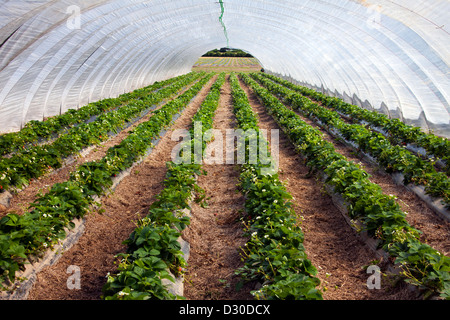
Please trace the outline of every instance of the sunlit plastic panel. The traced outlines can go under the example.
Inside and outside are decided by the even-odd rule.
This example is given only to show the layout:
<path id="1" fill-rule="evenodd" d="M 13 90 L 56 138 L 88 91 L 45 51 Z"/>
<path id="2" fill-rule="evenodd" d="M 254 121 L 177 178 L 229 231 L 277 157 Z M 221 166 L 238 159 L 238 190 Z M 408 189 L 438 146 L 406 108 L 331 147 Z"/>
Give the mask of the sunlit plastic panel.
<path id="1" fill-rule="evenodd" d="M 450 1 L 369 1 L 319 0 L 309 1 L 215 0 L 139 1 L 135 0 L 23 1 L 11 0 L 0 2 L 0 132 L 18 131 L 29 120 L 52 116 L 103 98 L 113 97 L 161 80 L 189 72 L 199 56 L 211 49 L 228 46 L 242 49 L 251 53 L 260 61 L 266 71 L 369 109 L 373 109 L 445 136 L 450 137 L 450 26 Z"/>

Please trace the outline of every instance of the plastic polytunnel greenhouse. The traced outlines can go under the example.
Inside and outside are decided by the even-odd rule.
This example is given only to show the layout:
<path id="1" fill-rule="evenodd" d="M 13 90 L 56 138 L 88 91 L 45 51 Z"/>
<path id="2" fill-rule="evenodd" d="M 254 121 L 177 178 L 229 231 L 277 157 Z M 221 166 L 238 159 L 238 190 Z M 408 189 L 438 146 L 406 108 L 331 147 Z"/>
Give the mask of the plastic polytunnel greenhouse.
<path id="1" fill-rule="evenodd" d="M 348 1 L 223 1 L 223 15 L 220 1 L 102 1 L 2 1 L 0 13 L 0 96 L 0 132 L 17 131 L 28 121 L 54 115 L 106 97 L 112 97 L 166 78 L 188 72 L 199 56 L 208 50 L 222 46 L 242 48 L 257 57 L 267 71 L 278 74 L 368 108 L 372 108 L 449 137 L 450 84 L 449 73 L 450 50 L 449 21 L 450 4 L 446 1 Z"/>
<path id="2" fill-rule="evenodd" d="M 450 290 L 450 28 L 450 2 L 446 0 L 176 0 L 0 0 L 0 299 L 212 299 L 216 300 L 279 299 L 321 300 L 326 299 L 450 299 Z M 249 146 L 239 163 L 220 162 L 219 135 L 227 129 L 251 129 L 252 133 L 271 128 L 269 136 L 246 134 L 243 141 L 258 137 L 258 154 Z M 175 136 L 177 129 L 184 129 L 183 144 Z M 262 143 L 272 148 L 264 158 Z M 194 162 L 199 153 L 210 160 Z M 386 275 L 405 281 L 384 281 Z M 234 152 L 246 143 L 226 149 Z"/>

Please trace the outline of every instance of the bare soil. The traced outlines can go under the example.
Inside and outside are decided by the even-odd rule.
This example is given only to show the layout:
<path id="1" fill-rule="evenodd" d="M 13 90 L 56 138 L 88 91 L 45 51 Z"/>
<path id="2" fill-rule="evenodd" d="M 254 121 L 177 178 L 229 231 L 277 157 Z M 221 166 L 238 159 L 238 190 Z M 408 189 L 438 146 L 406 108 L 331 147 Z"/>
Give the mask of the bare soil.
<path id="1" fill-rule="evenodd" d="M 396 284 L 394 277 L 383 277 L 381 281 L 381 289 L 368 290 L 367 281 L 370 275 L 366 273 L 365 267 L 373 264 L 378 258 L 374 253 L 345 221 L 341 213 L 334 205 L 330 196 L 325 193 L 321 184 L 315 177 L 308 175 L 308 169 L 301 158 L 296 152 L 292 144 L 251 90 L 241 81 L 241 85 L 247 93 L 252 107 L 259 118 L 260 127 L 267 130 L 274 129 L 280 130 L 279 160 L 280 179 L 286 184 L 287 191 L 294 197 L 294 208 L 305 236 L 304 245 L 309 258 L 318 271 L 317 277 L 321 280 L 321 287 L 324 291 L 323 296 L 326 300 L 415 300 L 417 295 L 401 283 Z M 382 263 L 378 263 L 383 273 L 386 266 Z"/>
<path id="2" fill-rule="evenodd" d="M 428 205 L 414 193 L 403 186 L 395 184 L 390 175 L 386 173 L 378 166 L 370 162 L 353 150 L 353 148 L 335 139 L 325 130 L 310 120 L 297 113 L 304 121 L 322 132 L 324 139 L 333 144 L 337 152 L 347 157 L 347 159 L 361 165 L 362 169 L 366 171 L 370 176 L 370 180 L 380 186 L 385 194 L 391 194 L 398 198 L 397 201 L 403 211 L 407 213 L 406 220 L 414 227 L 422 232 L 420 241 L 429 245 L 447 256 L 450 254 L 450 222 L 443 219 L 427 206 Z"/>
<path id="3" fill-rule="evenodd" d="M 406 219 L 410 225 L 422 232 L 420 241 L 429 245 L 448 257 L 450 253 L 450 221 L 445 220 L 436 213 L 421 199 L 413 192 L 409 190 L 404 186 L 396 184 L 390 175 L 385 172 L 381 167 L 369 161 L 361 154 L 343 142 L 336 139 L 325 130 L 313 121 L 305 117 L 300 112 L 295 111 L 303 121 L 314 127 L 322 132 L 324 139 L 333 144 L 337 152 L 347 157 L 348 160 L 353 161 L 360 164 L 363 169 L 370 175 L 370 181 L 379 185 L 385 194 L 394 195 L 403 212 L 407 213 Z M 322 102 L 312 99 L 316 103 L 334 112 L 334 109 L 324 106 Z M 345 117 L 341 117 L 344 122 L 351 123 L 351 121 Z"/>
<path id="4" fill-rule="evenodd" d="M 77 244 L 65 253 L 56 264 L 43 270 L 38 276 L 35 284 L 29 295 L 29 300 L 100 300 L 102 287 L 106 281 L 106 276 L 108 272 L 112 273 L 116 270 L 115 257 L 118 253 L 125 252 L 126 246 L 122 244 L 136 227 L 135 221 L 145 216 L 155 197 L 163 188 L 163 182 L 167 171 L 166 162 L 171 160 L 172 149 L 180 142 L 171 140 L 171 133 L 177 129 L 188 129 L 192 118 L 209 91 L 214 79 L 212 79 L 186 108 L 183 113 L 166 133 L 150 155 L 140 164 L 133 169 L 132 173 L 119 184 L 114 193 L 101 200 L 102 208 L 106 211 L 102 214 L 93 213 L 87 216 L 85 232 Z M 81 290 L 69 290 L 66 283 L 69 276 L 67 269 L 71 264 L 81 268 Z"/>
<path id="5" fill-rule="evenodd" d="M 188 271 L 186 275 L 185 290 L 185 298 L 192 300 L 244 300 L 253 298 L 248 292 L 254 289 L 250 283 L 237 292 L 235 289 L 239 279 L 234 273 L 237 268 L 244 266 L 238 250 L 248 241 L 243 235 L 243 226 L 239 220 L 243 209 L 244 201 L 243 195 L 239 192 L 236 186 L 239 175 L 239 166 L 228 164 L 222 159 L 224 163 L 218 164 L 202 165 L 207 172 L 207 176 L 201 176 L 198 180 L 199 186 L 205 190 L 207 199 L 208 207 L 204 208 L 197 204 L 192 204 L 192 211 L 191 224 L 184 234 L 191 247 L 191 253 L 188 262 Z M 235 118 L 232 111 L 231 87 L 227 76 L 227 81 L 222 88 L 220 100 L 214 121 L 214 128 L 220 131 L 225 142 L 225 130 L 235 128 Z M 222 154 L 226 155 L 226 147 L 224 143 Z"/>
<path id="6" fill-rule="evenodd" d="M 192 71 L 201 72 L 201 71 L 212 72 L 242 72 L 246 73 L 253 72 L 257 72 L 261 71 L 262 65 L 247 65 L 240 63 L 241 58 L 233 58 L 223 57 L 225 58 L 218 58 L 223 60 L 230 59 L 230 63 L 221 66 L 212 64 L 195 65 L 192 67 Z M 207 61 L 209 58 L 200 58 L 199 61 Z"/>
<path id="7" fill-rule="evenodd" d="M 108 272 L 115 272 L 115 255 L 127 250 L 123 244 L 135 227 L 134 221 L 144 216 L 163 187 L 162 183 L 166 174 L 166 161 L 170 161 L 171 151 L 179 141 L 171 141 L 171 133 L 177 129 L 187 129 L 215 79 L 214 77 L 201 91 L 161 140 L 150 155 L 121 182 L 113 194 L 102 199 L 103 214 L 92 213 L 87 216 L 86 231 L 77 244 L 65 253 L 57 263 L 41 272 L 29 296 L 29 300 L 98 300 Z M 317 178 L 308 174 L 308 169 L 284 133 L 280 130 L 279 163 L 280 179 L 285 183 L 287 190 L 294 198 L 294 208 L 305 236 L 304 245 L 309 258 L 317 269 L 324 298 L 328 300 L 418 300 L 416 293 L 394 277 L 386 273 L 386 261 L 377 262 L 386 276 L 382 277 L 381 289 L 369 290 L 366 285 L 369 277 L 364 267 L 375 263 L 378 257 L 346 222 Z M 223 164 L 204 164 L 207 175 L 198 177 L 198 183 L 205 191 L 208 206 L 204 208 L 197 203 L 192 203 L 191 224 L 183 233 L 183 238 L 189 242 L 191 247 L 185 279 L 185 297 L 189 300 L 248 300 L 254 298 L 248 293 L 255 288 L 251 282 L 238 291 L 234 290 L 239 279 L 234 273 L 236 269 L 243 265 L 238 249 L 247 241 L 243 234 L 243 227 L 240 221 L 245 200 L 237 188 L 239 172 L 238 165 Z M 223 86 L 219 106 L 214 119 L 214 128 L 224 132 L 235 127 L 235 120 L 232 110 L 231 88 L 228 80 Z M 270 130 L 279 128 L 251 90 L 241 82 L 249 97 L 250 103 L 259 118 L 261 128 Z M 66 272 L 70 265 L 81 267 L 81 290 L 68 290 L 66 282 L 69 276 Z M 341 150 L 347 154 L 351 156 L 350 150 Z M 396 190 L 401 197 L 403 192 Z"/>
<path id="8" fill-rule="evenodd" d="M 196 66 L 192 68 L 192 71 L 199 72 L 218 72 L 216 73 L 225 72 L 233 72 L 240 73 L 240 72 L 247 73 L 258 72 L 262 69 L 259 65 L 258 67 L 252 66 L 246 67 L 248 66 Z"/>
<path id="9" fill-rule="evenodd" d="M 0 218 L 10 213 L 15 213 L 20 215 L 26 212 L 30 204 L 38 198 L 40 193 L 44 194 L 48 192 L 54 184 L 63 182 L 68 180 L 71 173 L 75 171 L 81 164 L 96 160 L 102 159 L 106 154 L 107 150 L 111 147 L 120 144 L 136 126 L 144 122 L 148 121 L 152 114 L 151 112 L 150 112 L 127 128 L 121 131 L 107 140 L 94 147 L 91 151 L 84 155 L 77 156 L 75 160 L 69 164 L 65 165 L 61 168 L 46 174 L 38 179 L 31 181 L 29 185 L 19 192 L 13 195 L 9 207 L 2 211 L 0 207 Z M 187 86 L 172 98 L 167 100 L 156 107 L 155 110 L 160 108 L 169 101 L 174 99 L 187 90 L 191 86 Z"/>

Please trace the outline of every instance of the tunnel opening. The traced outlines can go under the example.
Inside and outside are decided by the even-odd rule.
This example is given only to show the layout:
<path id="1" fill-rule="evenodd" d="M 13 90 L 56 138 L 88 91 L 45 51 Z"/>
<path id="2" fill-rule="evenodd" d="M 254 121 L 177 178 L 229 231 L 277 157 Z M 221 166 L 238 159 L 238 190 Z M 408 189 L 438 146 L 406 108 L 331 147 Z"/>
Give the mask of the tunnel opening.
<path id="1" fill-rule="evenodd" d="M 207 51 L 205 54 L 201 55 L 193 66 L 191 71 L 228 72 L 258 72 L 264 70 L 262 64 L 256 57 L 249 52 L 238 48 L 223 47 L 221 48 L 217 48 Z"/>

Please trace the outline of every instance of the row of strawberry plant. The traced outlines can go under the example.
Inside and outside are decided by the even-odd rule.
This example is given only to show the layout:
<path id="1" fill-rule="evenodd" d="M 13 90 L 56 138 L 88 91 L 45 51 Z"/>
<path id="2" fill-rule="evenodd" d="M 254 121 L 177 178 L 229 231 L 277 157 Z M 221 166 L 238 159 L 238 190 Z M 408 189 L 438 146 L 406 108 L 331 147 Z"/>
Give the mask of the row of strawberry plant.
<path id="1" fill-rule="evenodd" d="M 326 129 L 330 131 L 336 131 L 341 134 L 344 138 L 356 144 L 359 150 L 371 155 L 388 173 L 398 172 L 403 174 L 405 186 L 410 183 L 425 186 L 425 192 L 430 195 L 442 199 L 446 206 L 450 209 L 450 179 L 446 174 L 437 171 L 431 163 L 422 159 L 404 148 L 397 145 L 393 145 L 381 134 L 368 129 L 364 125 L 356 124 L 349 124 L 341 119 L 339 115 L 336 111 L 330 110 L 312 101 L 308 98 L 296 92 L 263 77 L 257 74 L 252 74 L 252 76 L 293 108 L 297 109 L 309 118 L 314 118 L 326 125 Z"/>
<path id="2" fill-rule="evenodd" d="M 193 122 L 200 122 L 202 126 L 202 133 L 197 135 L 191 127 L 189 140 L 184 142 L 191 152 L 190 156 L 186 153 L 179 156 L 189 156 L 180 163 L 171 161 L 166 163 L 168 169 L 164 183 L 164 188 L 149 209 L 149 214 L 138 222 L 137 227 L 124 243 L 127 244 L 127 252 L 117 255 L 121 259 L 116 275 L 107 275 L 107 281 L 103 288 L 103 300 L 137 300 L 158 299 L 162 300 L 182 298 L 175 295 L 168 290 L 166 284 L 161 280 L 166 279 L 175 282 L 174 278 L 181 275 L 186 265 L 178 240 L 182 232 L 190 222 L 190 217 L 183 215 L 183 210 L 189 209 L 189 203 L 193 193 L 198 193 L 202 191 L 196 183 L 196 176 L 204 173 L 200 164 L 194 163 L 193 152 L 196 144 L 202 144 L 202 151 L 207 146 L 202 143 L 202 138 L 207 130 L 212 128 L 214 114 L 219 102 L 220 90 L 225 80 L 225 74 L 221 73 L 211 88 L 210 91 L 199 109 L 193 118 Z"/>
<path id="3" fill-rule="evenodd" d="M 430 133 L 425 133 L 418 127 L 408 125 L 398 119 L 391 119 L 387 116 L 376 111 L 370 111 L 345 102 L 341 98 L 331 97 L 311 89 L 301 86 L 295 85 L 288 81 L 272 75 L 264 74 L 264 76 L 302 94 L 316 101 L 322 102 L 322 104 L 337 111 L 356 122 L 365 122 L 379 131 L 385 132 L 390 142 L 401 145 L 412 144 L 418 147 L 422 147 L 428 154 L 427 159 L 430 158 L 435 161 L 444 160 L 446 173 L 450 176 L 450 140 Z"/>
<path id="4" fill-rule="evenodd" d="M 116 98 L 111 98 L 103 99 L 99 101 L 91 103 L 78 109 L 71 109 L 61 115 L 55 116 L 43 121 L 33 120 L 28 122 L 23 129 L 18 132 L 9 133 L 0 135 L 0 155 L 6 155 L 26 148 L 41 141 L 52 137 L 71 127 L 78 125 L 104 113 L 125 104 L 131 103 L 132 101 L 148 95 L 149 93 L 187 77 L 189 75 L 182 75 L 182 76 L 171 78 L 164 81 L 158 82 L 144 88 L 138 89 L 132 92 L 123 94 Z"/>
<path id="5" fill-rule="evenodd" d="M 317 270 L 307 257 L 303 243 L 304 236 L 297 220 L 290 201 L 292 197 L 279 179 L 277 171 L 267 174 L 264 169 L 268 169 L 271 164 L 265 164 L 259 156 L 255 164 L 249 161 L 249 147 L 251 139 L 259 139 L 259 147 L 268 149 L 267 142 L 259 134 L 258 120 L 249 103 L 247 95 L 240 85 L 236 75 L 232 73 L 231 82 L 234 110 L 239 128 L 243 130 L 253 130 L 255 134 L 246 136 L 246 163 L 242 166 L 239 185 L 245 195 L 245 212 L 250 217 L 246 226 L 246 231 L 250 238 L 243 249 L 243 255 L 245 259 L 245 265 L 237 271 L 244 281 L 258 281 L 263 283 L 261 289 L 251 292 L 256 299 L 270 300 L 274 299 L 321 300 L 323 295 L 316 287 L 320 284 L 320 280 L 315 277 Z"/>
<path id="6" fill-rule="evenodd" d="M 369 175 L 356 164 L 348 160 L 342 155 L 336 152 L 333 145 L 323 139 L 320 131 L 302 121 L 296 113 L 285 106 L 273 95 L 249 76 L 241 75 L 244 80 L 260 98 L 265 106 L 305 159 L 306 163 L 312 170 L 323 173 L 326 178 L 325 184 L 333 188 L 336 193 L 342 196 L 346 203 L 348 214 L 350 218 L 361 222 L 369 236 L 378 239 L 380 248 L 385 250 L 402 270 L 401 274 L 406 281 L 425 289 L 432 293 L 440 293 L 443 298 L 450 298 L 450 258 L 426 244 L 420 242 L 419 238 L 420 232 L 414 228 L 406 221 L 405 217 L 394 196 L 384 194 L 380 186 L 373 183 L 369 180 Z"/>
<path id="7" fill-rule="evenodd" d="M 102 196 L 113 183 L 114 176 L 120 172 L 127 169 L 152 147 L 152 141 L 158 138 L 163 129 L 170 125 L 174 115 L 180 112 L 211 78 L 213 74 L 209 74 L 181 95 L 154 112 L 149 120 L 139 125 L 119 144 L 108 149 L 107 154 L 101 160 L 82 164 L 71 175 L 68 181 L 55 184 L 48 193 L 40 197 L 29 206 L 31 210 L 22 215 L 11 213 L 0 219 L 0 285 L 8 279 L 13 282 L 16 278 L 16 272 L 27 264 L 27 259 L 31 261 L 59 242 L 66 235 L 65 228 L 74 226 L 72 220 L 84 217 L 94 201 L 94 196 Z"/>
<path id="8" fill-rule="evenodd" d="M 78 127 L 73 127 L 50 144 L 39 146 L 33 146 L 27 150 L 23 150 L 15 154 L 10 158 L 1 158 L 0 163 L 0 191 L 12 188 L 20 188 L 27 184 L 31 179 L 35 179 L 40 177 L 51 170 L 59 168 L 62 166 L 64 159 L 91 145 L 106 141 L 111 133 L 116 133 L 121 130 L 134 119 L 141 116 L 141 114 L 158 103 L 176 94 L 180 89 L 196 80 L 204 74 L 193 73 L 176 81 L 171 85 L 157 92 L 152 92 L 147 95 L 116 110 L 101 114 L 95 121 L 88 123 L 84 123 Z"/>

